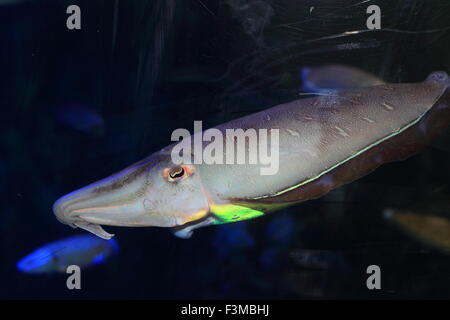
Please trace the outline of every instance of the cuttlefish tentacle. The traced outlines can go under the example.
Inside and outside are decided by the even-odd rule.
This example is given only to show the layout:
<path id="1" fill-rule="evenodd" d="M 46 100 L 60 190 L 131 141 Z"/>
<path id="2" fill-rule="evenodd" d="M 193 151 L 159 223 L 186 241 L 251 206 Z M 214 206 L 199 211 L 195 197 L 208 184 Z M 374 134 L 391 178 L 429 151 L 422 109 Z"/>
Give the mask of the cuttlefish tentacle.
<path id="1" fill-rule="evenodd" d="M 275 175 L 260 175 L 261 164 L 174 164 L 170 153 L 178 144 L 171 145 L 112 176 L 74 192 L 58 200 L 54 206 L 54 212 L 60 221 L 74 227 L 79 227 L 105 238 L 113 236 L 103 230 L 100 225 L 125 226 L 148 226 L 173 227 L 176 235 L 186 238 L 198 227 L 214 224 L 228 223 L 258 217 L 269 211 L 321 196 L 331 190 L 366 175 L 384 163 L 404 159 L 421 150 L 450 123 L 450 107 L 449 78 L 445 72 L 438 72 L 430 75 L 426 81 L 421 83 L 385 84 L 367 88 L 358 88 L 328 95 L 292 101 L 215 127 L 226 137 L 226 129 L 279 129 L 279 168 Z M 203 142 L 206 147 L 211 142 Z M 223 149 L 224 159 L 227 151 Z"/>

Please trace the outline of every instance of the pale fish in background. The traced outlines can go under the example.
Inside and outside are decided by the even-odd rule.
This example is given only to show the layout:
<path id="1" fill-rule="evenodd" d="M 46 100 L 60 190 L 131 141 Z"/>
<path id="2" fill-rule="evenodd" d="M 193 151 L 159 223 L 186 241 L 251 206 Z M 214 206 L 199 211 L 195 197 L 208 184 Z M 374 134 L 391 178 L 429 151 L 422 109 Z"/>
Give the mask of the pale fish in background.
<path id="1" fill-rule="evenodd" d="M 429 214 L 421 214 L 421 213 L 405 209 L 391 209 L 389 208 L 384 211 L 383 215 L 385 218 L 407 234 L 420 241 L 421 242 L 442 252 L 450 253 L 450 220 L 448 217 Z"/>
<path id="2" fill-rule="evenodd" d="M 87 235 L 79 235 L 59 240 L 46 245 L 37 249 L 17 262 L 17 269 L 24 273 L 36 274 L 49 273 L 66 272 L 68 265 L 77 265 L 81 268 L 92 266 L 103 262 L 114 253 L 118 253 L 118 244 L 114 239 L 106 240 L 89 234 Z"/>
<path id="3" fill-rule="evenodd" d="M 386 84 L 385 82 L 376 76 L 363 70 L 353 67 L 335 64 L 332 64 L 315 67 L 305 67 L 301 69 L 302 91 L 306 92 L 325 93 L 330 93 L 348 90 L 349 89 L 369 87 Z"/>

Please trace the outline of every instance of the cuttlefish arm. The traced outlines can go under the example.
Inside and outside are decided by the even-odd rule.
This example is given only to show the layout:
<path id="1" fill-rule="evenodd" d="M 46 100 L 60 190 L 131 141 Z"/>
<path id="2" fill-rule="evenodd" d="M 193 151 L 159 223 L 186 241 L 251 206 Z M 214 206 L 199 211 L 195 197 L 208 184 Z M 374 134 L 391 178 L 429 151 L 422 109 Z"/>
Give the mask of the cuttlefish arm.
<path id="1" fill-rule="evenodd" d="M 450 123 L 450 100 L 448 75 L 442 72 L 432 73 L 426 82 L 410 84 L 389 84 L 368 88 L 359 88 L 339 93 L 294 101 L 217 126 L 225 138 L 226 129 L 279 129 L 279 167 L 275 175 L 260 175 L 261 164 L 187 164 L 175 165 L 171 158 L 171 151 L 177 144 L 169 146 L 141 161 L 107 178 L 64 196 L 54 204 L 54 212 L 60 221 L 73 227 L 80 227 L 106 239 L 112 236 L 103 230 L 101 225 L 140 227 L 148 226 L 171 227 L 178 236 L 186 238 L 198 227 L 244 220 L 260 216 L 268 211 L 321 196 L 331 190 L 368 174 L 383 163 L 403 159 L 421 150 Z"/>

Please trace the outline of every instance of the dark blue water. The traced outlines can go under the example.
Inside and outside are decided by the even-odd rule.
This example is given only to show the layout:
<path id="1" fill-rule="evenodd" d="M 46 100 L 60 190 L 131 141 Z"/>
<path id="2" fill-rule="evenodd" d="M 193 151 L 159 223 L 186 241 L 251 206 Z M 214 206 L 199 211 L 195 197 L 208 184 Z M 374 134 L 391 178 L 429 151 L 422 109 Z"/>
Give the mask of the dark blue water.
<path id="1" fill-rule="evenodd" d="M 445 196 L 450 186 L 450 152 L 446 140 L 405 161 L 387 165 L 355 183 L 334 191 L 324 198 L 307 202 L 251 221 L 200 229 L 188 240 L 178 239 L 164 228 L 106 228 L 116 235 L 121 253 L 105 263 L 82 271 L 82 290 L 67 291 L 65 274 L 31 275 L 20 273 L 16 268 L 16 262 L 34 249 L 63 237 L 85 233 L 59 223 L 51 211 L 52 204 L 60 196 L 111 174 L 169 144 L 172 131 L 177 128 L 192 128 L 193 120 L 202 120 L 206 128 L 298 97 L 301 68 L 305 66 L 339 63 L 361 68 L 391 82 L 420 82 L 435 70 L 450 71 L 450 4 L 447 0 L 375 1 L 243 0 L 67 1 L 23 0 L 13 4 L 0 2 L 1 79 L 0 156 L 0 298 L 148 298 L 152 299 L 217 298 L 450 298 L 450 256 L 423 243 L 386 222 L 381 213 L 388 206 L 407 206 L 419 198 L 433 209 L 433 200 L 427 198 L 427 191 L 438 190 Z M 376 3 L 382 8 L 382 27 L 390 30 L 366 32 L 366 7 Z M 366 267 L 373 264 L 380 266 L 382 273 L 382 289 L 374 292 L 366 288 Z M 66 7 L 76 3 L 81 7 L 82 30 L 67 30 L 66 25 Z"/>

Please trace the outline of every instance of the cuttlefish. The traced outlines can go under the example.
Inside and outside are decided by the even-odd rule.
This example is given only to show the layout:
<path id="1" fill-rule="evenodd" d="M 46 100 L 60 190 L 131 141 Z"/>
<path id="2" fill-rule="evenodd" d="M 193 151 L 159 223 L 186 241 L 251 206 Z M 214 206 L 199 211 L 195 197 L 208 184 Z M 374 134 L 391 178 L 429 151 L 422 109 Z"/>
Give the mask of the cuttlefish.
<path id="1" fill-rule="evenodd" d="M 223 133 L 227 129 L 279 129 L 279 168 L 275 175 L 260 175 L 260 164 L 194 164 L 186 163 L 176 164 L 172 161 L 171 152 L 177 143 L 172 144 L 117 173 L 64 196 L 55 202 L 53 209 L 58 220 L 73 227 L 79 227 L 106 239 L 113 237 L 100 226 L 102 225 L 136 227 L 154 226 L 171 228 L 176 235 L 183 238 L 190 237 L 194 229 L 204 226 L 227 223 L 254 218 L 284 207 L 322 196 L 331 190 L 365 176 L 384 163 L 404 159 L 420 151 L 450 123 L 450 106 L 449 76 L 444 72 L 434 72 L 422 83 L 382 84 L 370 87 L 356 88 L 288 102 L 229 122 L 215 127 Z"/>

